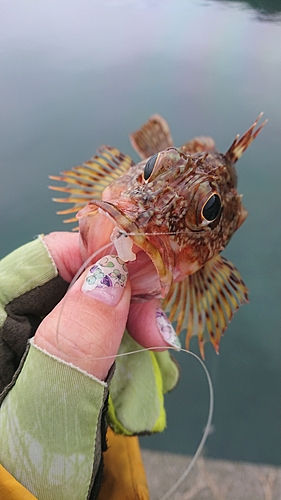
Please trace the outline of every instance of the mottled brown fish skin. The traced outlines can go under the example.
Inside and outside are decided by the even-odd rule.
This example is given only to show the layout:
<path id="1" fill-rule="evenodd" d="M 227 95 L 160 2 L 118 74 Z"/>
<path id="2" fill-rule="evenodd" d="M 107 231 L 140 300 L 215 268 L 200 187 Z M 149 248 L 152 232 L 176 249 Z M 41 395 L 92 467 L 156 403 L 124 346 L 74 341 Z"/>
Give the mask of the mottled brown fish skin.
<path id="1" fill-rule="evenodd" d="M 241 197 L 236 190 L 237 182 L 235 167 L 223 154 L 215 152 L 187 154 L 180 149 L 172 147 L 159 153 L 152 173 L 148 180 L 144 180 L 144 161 L 135 166 L 130 168 L 128 172 L 114 182 L 104 191 L 102 199 L 114 206 L 137 227 L 139 233 L 143 232 L 149 241 L 160 250 L 163 260 L 173 272 L 174 279 L 193 273 L 224 248 L 233 234 L 245 219 L 247 214 L 241 202 Z M 221 203 L 221 209 L 219 215 L 211 222 L 205 220 L 202 210 L 207 201 L 214 194 L 219 196 Z"/>

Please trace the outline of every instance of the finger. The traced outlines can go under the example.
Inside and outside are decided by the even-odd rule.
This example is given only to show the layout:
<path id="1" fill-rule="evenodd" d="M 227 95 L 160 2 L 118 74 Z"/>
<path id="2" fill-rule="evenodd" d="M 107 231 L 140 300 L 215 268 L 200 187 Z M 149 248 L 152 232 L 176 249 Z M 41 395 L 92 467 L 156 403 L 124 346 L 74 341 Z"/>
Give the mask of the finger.
<path id="1" fill-rule="evenodd" d="M 167 317 L 160 307 L 160 302 L 157 298 L 153 300 L 140 303 L 131 304 L 127 325 L 128 330 L 131 336 L 141 345 L 148 348 L 155 347 L 159 347 L 159 351 L 162 348 L 172 347 L 178 351 L 181 347 L 180 341 Z"/>
<path id="2" fill-rule="evenodd" d="M 114 253 L 114 247 L 110 239 L 110 236 L 114 227 L 113 223 L 106 216 L 96 211 L 93 215 L 84 216 L 80 215 L 80 223 L 79 221 L 80 232 L 75 233 L 65 232 L 53 232 L 43 237 L 43 240 L 51 255 L 62 278 L 70 283 L 77 272 L 89 257 L 91 257 L 96 260 L 106 253 Z M 108 247 L 105 251 L 104 246 Z M 80 213 L 82 214 L 84 208 Z"/>
<path id="3" fill-rule="evenodd" d="M 79 238 L 79 233 L 63 232 L 53 232 L 44 236 L 43 239 L 44 243 L 53 259 L 61 277 L 70 283 L 73 278 L 83 263 L 80 251 Z"/>
<path id="4" fill-rule="evenodd" d="M 130 305 L 131 292 L 125 265 L 120 263 L 118 258 L 106 256 L 85 272 L 70 289 L 64 298 L 43 321 L 37 330 L 34 341 L 40 347 L 46 350 L 51 354 L 71 363 L 102 380 L 105 379 L 118 351 L 125 328 Z"/>

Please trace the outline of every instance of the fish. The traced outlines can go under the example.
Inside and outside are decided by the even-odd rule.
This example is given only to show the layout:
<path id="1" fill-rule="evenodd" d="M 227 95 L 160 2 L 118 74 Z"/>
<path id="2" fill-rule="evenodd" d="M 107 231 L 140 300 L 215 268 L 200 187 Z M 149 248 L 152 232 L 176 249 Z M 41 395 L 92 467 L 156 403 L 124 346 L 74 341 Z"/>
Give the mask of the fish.
<path id="1" fill-rule="evenodd" d="M 95 241 L 96 248 L 111 240 L 120 258 L 128 263 L 133 292 L 133 301 L 148 300 L 156 297 L 161 298 L 163 308 L 179 335 L 185 330 L 185 345 L 188 350 L 191 336 L 197 336 L 201 355 L 204 360 L 204 343 L 210 340 L 216 352 L 219 353 L 220 340 L 233 316 L 240 306 L 248 301 L 248 290 L 239 272 L 233 264 L 221 254 L 237 229 L 242 225 L 248 214 L 242 203 L 242 195 L 237 192 L 236 163 L 264 126 L 267 120 L 257 127 L 262 112 L 242 137 L 237 135 L 226 153 L 218 153 L 213 138 L 206 136 L 195 137 L 179 147 L 175 147 L 168 123 L 161 115 L 155 114 L 139 129 L 130 135 L 131 144 L 142 160 L 136 164 L 131 157 L 110 146 L 101 146 L 90 160 L 50 178 L 65 184 L 49 188 L 69 194 L 67 198 L 53 198 L 58 203 L 73 203 L 72 207 L 56 212 L 63 215 L 78 212 L 74 218 L 66 219 L 65 223 L 79 220 L 82 253 L 85 259 L 91 254 L 91 242 Z"/>

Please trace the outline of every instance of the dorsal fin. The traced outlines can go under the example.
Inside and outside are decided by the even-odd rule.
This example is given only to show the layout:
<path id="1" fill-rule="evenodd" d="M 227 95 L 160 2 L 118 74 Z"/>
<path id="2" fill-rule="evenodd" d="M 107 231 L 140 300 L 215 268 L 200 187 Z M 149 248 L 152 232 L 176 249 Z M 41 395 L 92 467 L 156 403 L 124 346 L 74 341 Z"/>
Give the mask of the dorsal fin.
<path id="1" fill-rule="evenodd" d="M 164 118 L 157 114 L 155 114 L 138 130 L 130 135 L 130 138 L 132 146 L 142 159 L 145 159 L 165 149 L 174 145 L 173 141 L 168 124 Z"/>
<path id="2" fill-rule="evenodd" d="M 195 153 L 213 151 L 215 150 L 215 143 L 213 139 L 211 137 L 207 136 L 198 136 L 200 137 L 195 137 L 180 147 L 180 148 L 183 152 L 191 154 Z"/>
<path id="3" fill-rule="evenodd" d="M 263 111 L 257 118 L 250 128 L 245 132 L 241 138 L 237 135 L 232 144 L 228 150 L 225 155 L 233 164 L 240 158 L 251 143 L 257 136 L 261 130 L 268 121 L 269 120 L 265 120 L 254 132 L 254 130 L 258 122 L 263 115 Z"/>
<path id="4" fill-rule="evenodd" d="M 62 172 L 61 176 L 50 176 L 50 179 L 64 182 L 67 186 L 48 186 L 53 190 L 64 192 L 70 195 L 66 198 L 53 198 L 53 201 L 61 203 L 73 203 L 74 206 L 65 210 L 58 211 L 57 214 L 66 214 L 75 213 L 87 204 L 87 202 L 93 199 L 100 199 L 105 188 L 114 180 L 118 178 L 127 171 L 130 167 L 134 166 L 134 162 L 129 156 L 122 153 L 117 149 L 109 146 L 103 146 L 97 151 L 97 155 L 81 165 L 72 168 L 71 170 Z M 72 222 L 77 221 L 76 217 L 63 221 L 66 222 Z"/>
<path id="5" fill-rule="evenodd" d="M 203 266 L 200 270 L 184 279 L 183 281 L 173 284 L 167 296 L 163 302 L 163 306 L 168 313 L 170 321 L 177 321 L 176 331 L 178 336 L 183 329 L 186 333 L 186 348 L 188 349 L 190 338 L 194 335 L 198 335 L 199 347 L 202 358 L 204 358 L 204 344 L 206 340 L 210 340 L 218 354 L 220 339 L 235 311 L 244 303 L 248 301 L 248 291 L 238 271 L 232 263 L 219 254 Z"/>

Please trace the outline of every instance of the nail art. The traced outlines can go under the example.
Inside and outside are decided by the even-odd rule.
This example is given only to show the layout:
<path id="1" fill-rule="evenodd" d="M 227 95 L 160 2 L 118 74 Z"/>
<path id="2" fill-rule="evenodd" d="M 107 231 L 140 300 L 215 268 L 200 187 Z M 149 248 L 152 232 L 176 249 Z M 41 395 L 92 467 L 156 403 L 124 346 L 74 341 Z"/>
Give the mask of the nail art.
<path id="1" fill-rule="evenodd" d="M 156 321 L 158 329 L 161 335 L 166 342 L 177 350 L 181 350 L 181 343 L 172 325 L 164 312 L 160 309 L 156 309 Z"/>
<path id="2" fill-rule="evenodd" d="M 126 285 L 128 273 L 126 265 L 118 256 L 110 255 L 102 258 L 94 265 L 89 270 L 82 286 L 82 290 L 83 292 L 113 305 L 117 304 L 121 297 L 123 290 Z"/>

